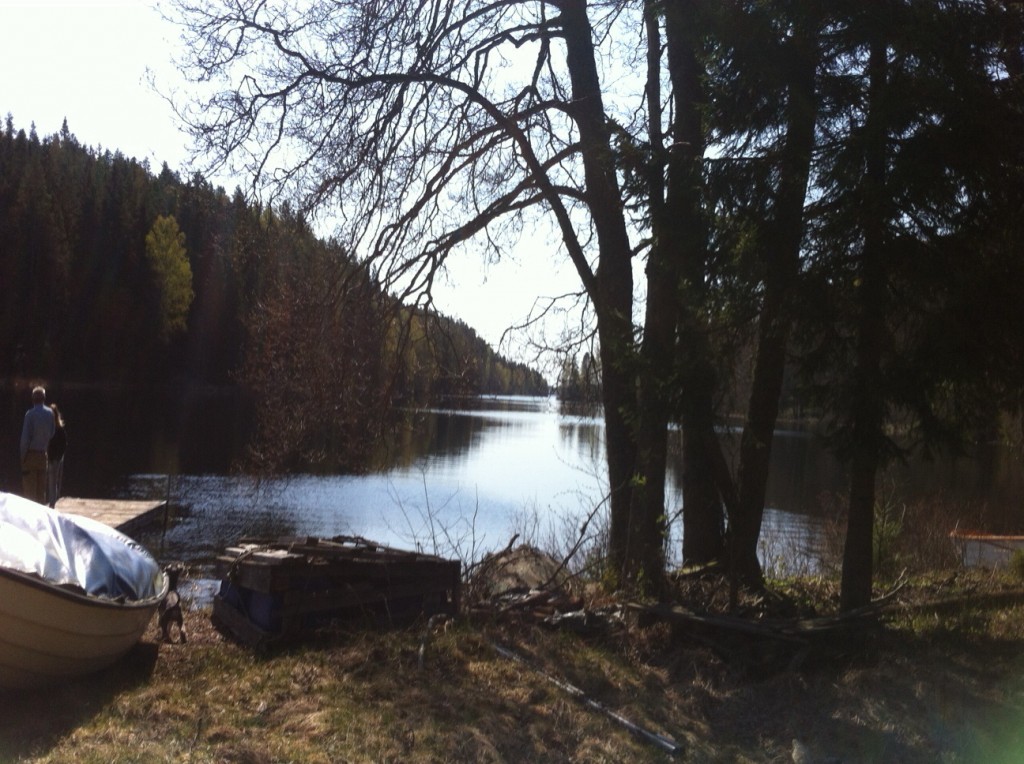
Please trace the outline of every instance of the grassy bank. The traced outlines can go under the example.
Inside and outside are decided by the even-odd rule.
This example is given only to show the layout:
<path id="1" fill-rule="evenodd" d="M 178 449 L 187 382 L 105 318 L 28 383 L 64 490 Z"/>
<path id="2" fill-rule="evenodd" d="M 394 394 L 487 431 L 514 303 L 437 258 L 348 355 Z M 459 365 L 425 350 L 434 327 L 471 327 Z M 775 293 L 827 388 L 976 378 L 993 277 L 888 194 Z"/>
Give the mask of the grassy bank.
<path id="1" fill-rule="evenodd" d="M 489 618 L 463 619 L 434 630 L 425 643 L 423 626 L 390 632 L 363 631 L 330 635 L 316 642 L 261 656 L 220 636 L 204 611 L 187 612 L 188 645 L 160 645 L 154 628 L 128 658 L 107 672 L 51 691 L 5 694 L 0 719 L 0 760 L 16 762 L 383 762 L 387 761 L 532 762 L 791 762 L 795 746 L 824 762 L 1013 762 L 1024 756 L 1024 601 L 1018 581 L 987 573 L 952 572 L 921 577 L 900 591 L 878 627 L 817 646 L 809 653 L 757 666 L 732 659 L 707 641 L 695 641 L 661 623 L 641 628 L 628 617 L 600 636 L 587 638 L 526 623 Z M 591 699 L 638 726 L 676 740 L 682 751 L 674 757 L 632 733 L 599 709 L 580 701 L 534 668 L 583 689 Z M 793 581 L 781 588 L 826 612 L 834 597 L 827 583 Z M 503 657 L 493 644 L 511 647 L 530 665 Z"/>

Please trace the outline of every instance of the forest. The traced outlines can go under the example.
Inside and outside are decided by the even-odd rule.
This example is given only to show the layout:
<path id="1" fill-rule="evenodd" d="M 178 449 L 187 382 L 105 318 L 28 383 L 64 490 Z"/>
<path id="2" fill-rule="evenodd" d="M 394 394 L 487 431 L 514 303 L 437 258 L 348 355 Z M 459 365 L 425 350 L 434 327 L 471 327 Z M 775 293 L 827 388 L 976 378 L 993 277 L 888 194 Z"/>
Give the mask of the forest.
<path id="1" fill-rule="evenodd" d="M 391 295 L 336 242 L 320 239 L 302 217 L 285 204 L 277 209 L 249 202 L 240 189 L 229 195 L 197 174 L 185 181 L 164 165 L 156 175 L 147 163 L 81 145 L 65 123 L 59 134 L 40 138 L 34 129 L 18 129 L 10 113 L 0 134 L 0 259 L 0 379 L 15 382 L 175 391 L 216 388 L 236 390 L 255 414 L 252 451 L 268 469 L 309 468 L 329 457 L 334 465 L 357 467 L 394 406 L 426 403 L 447 395 L 546 394 L 547 384 L 539 372 L 501 357 L 468 326 L 422 306 L 408 305 Z M 296 416 L 303 408 L 317 415 Z"/>

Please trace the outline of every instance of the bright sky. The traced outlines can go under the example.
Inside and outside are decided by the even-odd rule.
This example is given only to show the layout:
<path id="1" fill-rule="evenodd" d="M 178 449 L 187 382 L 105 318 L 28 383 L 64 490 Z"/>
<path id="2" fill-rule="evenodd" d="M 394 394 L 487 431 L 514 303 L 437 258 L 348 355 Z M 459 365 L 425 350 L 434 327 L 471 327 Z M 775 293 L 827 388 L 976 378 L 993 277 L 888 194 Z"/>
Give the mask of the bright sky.
<path id="1" fill-rule="evenodd" d="M 0 120 L 12 113 L 16 129 L 28 129 L 33 122 L 41 138 L 59 132 L 64 118 L 80 143 L 93 148 L 102 147 L 140 160 L 147 159 L 155 173 L 165 161 L 175 171 L 186 171 L 187 139 L 177 128 L 171 107 L 150 86 L 147 71 L 152 73 L 158 87 L 166 93 L 179 86 L 172 61 L 179 34 L 146 0 L 0 0 Z M 435 290 L 437 308 L 462 320 L 495 346 L 507 326 L 523 322 L 537 296 L 566 292 L 579 282 L 565 266 L 556 276 L 549 248 L 526 237 L 513 261 L 487 266 L 469 253 L 451 264 L 451 283 Z M 514 355 L 514 346 L 504 349 Z"/>
<path id="2" fill-rule="evenodd" d="M 59 131 L 65 116 L 71 131 L 83 145 L 121 151 L 127 156 L 149 160 L 156 172 L 165 160 L 176 171 L 186 159 L 186 139 L 175 126 L 171 109 L 148 85 L 146 74 L 148 66 L 159 80 L 173 71 L 169 59 L 176 33 L 148 4 L 131 0 L 0 0 L 0 113 L 13 115 L 16 128 L 28 128 L 34 122 L 41 138 Z"/>

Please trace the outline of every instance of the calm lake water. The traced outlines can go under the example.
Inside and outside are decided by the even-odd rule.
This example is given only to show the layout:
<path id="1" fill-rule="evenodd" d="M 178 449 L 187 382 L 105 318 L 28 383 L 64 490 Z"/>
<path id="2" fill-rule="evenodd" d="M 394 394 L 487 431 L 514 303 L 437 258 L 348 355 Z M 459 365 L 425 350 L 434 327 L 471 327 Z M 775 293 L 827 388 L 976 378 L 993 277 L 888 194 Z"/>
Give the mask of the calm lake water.
<path id="1" fill-rule="evenodd" d="M 150 534 L 144 541 L 165 560 L 180 559 L 206 566 L 224 546 L 243 536 L 313 535 L 318 536 L 353 535 L 404 548 L 417 548 L 470 561 L 507 544 L 513 535 L 547 547 L 564 546 L 604 495 L 605 473 L 602 424 L 599 418 L 562 414 L 555 399 L 503 397 L 463 402 L 459 407 L 418 412 L 406 442 L 418 445 L 396 455 L 398 464 L 381 473 L 353 476 L 298 476 L 260 480 L 220 475 L 134 474 L 126 482 L 120 494 L 126 497 L 170 497 L 182 514 L 166 533 Z M 844 471 L 823 451 L 816 439 L 806 433 L 782 431 L 777 437 L 768 495 L 762 555 L 770 563 L 812 567 L 831 494 L 845 491 Z M 901 491 L 907 496 L 935 496 L 951 501 L 986 501 L 1006 512 L 1017 511 L 1022 485 L 1020 464 L 1006 449 L 987 450 L 981 459 L 932 464 L 922 462 L 895 469 L 886 479 L 886 491 Z M 670 508 L 682 506 L 677 469 L 679 443 L 675 438 L 667 485 Z M 670 552 L 678 554 L 680 529 L 676 523 Z"/>
<path id="2" fill-rule="evenodd" d="M 111 416 L 95 414 L 91 426 L 82 424 L 86 412 L 65 404 L 72 444 L 67 461 L 65 494 L 130 498 L 169 498 L 178 515 L 165 531 L 160 528 L 139 537 L 162 561 L 184 560 L 198 577 L 212 574 L 215 556 L 243 536 L 272 537 L 285 535 L 360 536 L 390 545 L 472 560 L 506 545 L 513 535 L 548 548 L 565 548 L 605 493 L 603 423 L 596 417 L 564 414 L 554 398 L 497 397 L 462 401 L 454 407 L 417 412 L 393 453 L 393 464 L 384 471 L 367 475 L 303 476 L 258 479 L 227 474 L 224 427 L 210 425 L 224 406 L 214 403 L 193 407 L 198 422 L 183 427 L 194 443 L 182 445 L 182 425 L 150 431 L 140 425 L 129 432 L 106 429 Z M 811 565 L 827 516 L 828 496 L 845 491 L 844 472 L 808 433 L 781 431 L 775 441 L 762 555 L 775 566 L 782 560 L 798 569 Z M 987 501 L 992 514 L 1018 518 L 1024 478 L 1018 457 L 1008 448 L 991 448 L 979 452 L 978 458 L 932 463 L 921 461 L 895 469 L 885 478 L 886 489 L 910 497 L 934 496 L 950 501 Z M 679 443 L 673 440 L 667 491 L 670 510 L 682 506 L 677 468 Z M 670 553 L 679 554 L 679 528 L 675 524 Z"/>

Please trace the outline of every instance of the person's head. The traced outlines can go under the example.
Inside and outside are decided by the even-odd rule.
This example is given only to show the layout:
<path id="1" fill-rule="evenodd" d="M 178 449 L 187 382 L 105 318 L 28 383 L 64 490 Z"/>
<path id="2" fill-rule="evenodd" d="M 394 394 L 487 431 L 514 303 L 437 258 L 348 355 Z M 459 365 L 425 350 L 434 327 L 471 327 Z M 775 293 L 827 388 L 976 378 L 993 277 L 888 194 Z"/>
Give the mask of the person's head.
<path id="1" fill-rule="evenodd" d="M 50 407 L 53 413 L 55 421 L 60 425 L 63 426 L 63 420 L 57 404 L 51 402 Z"/>
<path id="2" fill-rule="evenodd" d="M 40 404 L 45 403 L 46 397 L 46 393 L 45 389 L 41 386 L 35 386 L 32 391 L 32 404 Z"/>

